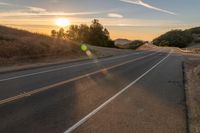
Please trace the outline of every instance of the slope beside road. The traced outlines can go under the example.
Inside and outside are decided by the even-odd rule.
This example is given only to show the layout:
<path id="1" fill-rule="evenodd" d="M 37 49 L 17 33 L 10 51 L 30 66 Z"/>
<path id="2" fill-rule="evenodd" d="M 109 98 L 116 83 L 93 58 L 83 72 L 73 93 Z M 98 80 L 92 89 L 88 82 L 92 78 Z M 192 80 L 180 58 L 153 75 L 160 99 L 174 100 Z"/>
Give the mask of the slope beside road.
<path id="1" fill-rule="evenodd" d="M 5 73 L 16 71 L 18 71 L 32 69 L 43 67 L 45 67 L 57 65 L 70 63 L 83 61 L 87 60 L 91 60 L 90 59 L 85 52 L 81 51 L 80 54 L 76 55 L 76 53 L 70 54 L 69 52 L 69 56 L 65 57 L 59 56 L 48 58 L 44 58 L 38 59 L 34 61 L 28 61 L 24 60 L 23 62 L 18 61 L 18 63 L 11 64 L 7 64 L 1 65 L 2 61 L 0 64 L 0 74 Z M 130 54 L 134 51 L 132 50 L 126 49 L 128 50 L 123 50 L 115 48 L 110 48 L 102 47 L 87 45 L 94 58 L 99 58 L 97 59 L 109 57 L 122 55 L 126 54 Z M 80 45 L 77 49 L 80 51 Z"/>

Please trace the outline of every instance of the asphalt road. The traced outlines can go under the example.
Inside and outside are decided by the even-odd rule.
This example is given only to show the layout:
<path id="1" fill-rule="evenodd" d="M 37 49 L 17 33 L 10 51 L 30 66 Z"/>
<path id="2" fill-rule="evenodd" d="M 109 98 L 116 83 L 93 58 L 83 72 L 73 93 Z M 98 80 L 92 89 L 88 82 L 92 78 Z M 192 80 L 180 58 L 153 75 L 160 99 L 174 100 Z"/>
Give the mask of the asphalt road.
<path id="1" fill-rule="evenodd" d="M 169 50 L 153 52 L 149 51 L 137 52 L 133 52 L 132 54 L 106 58 L 99 60 L 84 61 L 48 67 L 9 73 L 0 75 L 0 133 L 54 133 L 70 132 L 85 133 L 147 133 L 182 133 L 187 132 L 186 119 L 186 114 L 184 98 L 182 67 L 181 63 L 184 59 L 184 57 L 171 53 Z"/>

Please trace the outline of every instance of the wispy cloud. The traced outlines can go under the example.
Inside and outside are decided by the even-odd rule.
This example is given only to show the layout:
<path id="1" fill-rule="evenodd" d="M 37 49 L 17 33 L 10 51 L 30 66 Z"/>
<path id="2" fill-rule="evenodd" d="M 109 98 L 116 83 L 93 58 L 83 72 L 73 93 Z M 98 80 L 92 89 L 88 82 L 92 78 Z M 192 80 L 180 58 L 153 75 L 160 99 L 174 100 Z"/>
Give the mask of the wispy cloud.
<path id="1" fill-rule="evenodd" d="M 15 7 L 19 8 L 19 9 L 24 11 L 25 12 L 45 12 L 46 10 L 46 9 L 38 7 L 29 6 L 21 5 L 14 4 L 2 2 L 0 2 L 0 6 L 4 6 Z"/>
<path id="2" fill-rule="evenodd" d="M 46 12 L 8 12 L 0 13 L 0 17 L 12 17 L 16 16 L 14 17 L 21 16 L 78 16 L 89 15 L 100 14 L 100 12 L 70 12 L 72 13 L 64 12 L 50 12 L 44 11 Z"/>
<path id="3" fill-rule="evenodd" d="M 32 6 L 28 7 L 27 5 L 26 9 L 27 7 L 30 11 L 35 12 L 46 12 L 46 9 L 37 7 L 30 7 Z"/>
<path id="4" fill-rule="evenodd" d="M 140 5 L 145 7 L 151 9 L 162 12 L 173 15 L 178 15 L 176 13 L 163 9 L 156 7 L 153 6 L 144 2 L 141 0 L 133 0 L 135 1 L 131 0 L 120 0 L 120 1 L 132 4 Z"/>
<path id="5" fill-rule="evenodd" d="M 3 6 L 10 6 L 11 4 L 3 2 L 0 2 L 0 5 Z"/>
<path id="6" fill-rule="evenodd" d="M 0 17 L 13 17 L 17 16 L 15 17 L 22 16 L 74 16 L 91 15 L 97 14 L 104 13 L 99 11 L 91 12 L 69 12 L 71 13 L 67 12 L 56 12 L 52 11 L 50 12 L 43 8 L 30 6 L 21 5 L 13 4 L 8 3 L 0 2 L 0 6 L 5 6 L 18 7 L 19 9 L 15 11 L 7 12 L 0 12 Z"/>
<path id="7" fill-rule="evenodd" d="M 123 18 L 123 15 L 115 13 L 108 13 L 108 17 L 117 18 Z"/>

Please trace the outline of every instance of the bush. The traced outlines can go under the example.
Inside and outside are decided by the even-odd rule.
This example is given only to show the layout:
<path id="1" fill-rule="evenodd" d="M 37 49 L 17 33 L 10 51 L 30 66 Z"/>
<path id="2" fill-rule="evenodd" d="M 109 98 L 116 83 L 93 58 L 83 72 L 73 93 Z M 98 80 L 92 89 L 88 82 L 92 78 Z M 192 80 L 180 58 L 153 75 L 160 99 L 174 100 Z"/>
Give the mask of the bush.
<path id="1" fill-rule="evenodd" d="M 158 46 L 165 46 L 174 47 L 178 47 L 182 48 L 187 46 L 188 44 L 192 42 L 193 38 L 191 33 L 187 31 L 177 30 L 173 30 L 171 31 L 170 31 L 153 40 L 153 44 L 154 44 Z"/>
<path id="2" fill-rule="evenodd" d="M 192 34 L 200 34 L 200 27 L 194 27 L 196 28 L 192 28 L 188 30 L 186 30 Z"/>

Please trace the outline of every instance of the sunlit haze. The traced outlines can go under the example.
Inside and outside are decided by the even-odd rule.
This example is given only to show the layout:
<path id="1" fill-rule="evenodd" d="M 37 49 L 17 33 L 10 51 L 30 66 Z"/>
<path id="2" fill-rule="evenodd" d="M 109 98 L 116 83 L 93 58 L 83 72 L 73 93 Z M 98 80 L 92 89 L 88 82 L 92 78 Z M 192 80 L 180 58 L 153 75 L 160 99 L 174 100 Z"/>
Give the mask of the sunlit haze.
<path id="1" fill-rule="evenodd" d="M 55 24 L 60 27 L 65 27 L 70 25 L 70 23 L 69 19 L 65 18 L 57 18 L 59 19 L 55 19 Z"/>
<path id="2" fill-rule="evenodd" d="M 95 18 L 99 19 L 100 21 L 110 32 L 112 39 L 121 38 L 136 39 L 151 40 L 156 37 L 163 33 L 172 29 L 184 29 L 196 26 L 198 26 L 200 22 L 200 18 L 196 15 L 200 10 L 200 1 L 198 0 L 140 0 L 11 0 L 0 0 L 0 24 L 15 27 L 45 34 L 50 34 L 51 29 L 57 29 L 61 27 L 68 28 L 68 25 L 73 24 L 89 24 Z"/>

